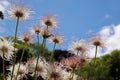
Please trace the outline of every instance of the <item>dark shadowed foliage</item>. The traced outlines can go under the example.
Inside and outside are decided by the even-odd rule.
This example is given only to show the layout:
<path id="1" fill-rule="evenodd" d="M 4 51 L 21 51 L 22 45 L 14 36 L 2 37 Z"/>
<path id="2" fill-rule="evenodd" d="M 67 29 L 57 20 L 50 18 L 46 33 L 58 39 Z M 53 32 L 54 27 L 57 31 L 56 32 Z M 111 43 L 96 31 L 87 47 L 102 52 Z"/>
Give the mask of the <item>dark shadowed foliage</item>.
<path id="1" fill-rule="evenodd" d="M 110 72 L 111 76 L 115 79 L 113 80 L 120 80 L 120 50 L 115 50 L 111 52 L 111 62 L 112 66 L 110 68 Z"/>
<path id="2" fill-rule="evenodd" d="M 83 65 L 84 66 L 80 66 L 76 71 L 76 74 L 80 76 L 79 77 L 95 80 L 120 80 L 120 50 L 115 50 L 113 51 L 109 54 L 102 56 L 98 58 L 97 57 L 96 64 L 94 63 L 94 59 L 93 59 L 89 62 L 88 63 Z"/>
<path id="3" fill-rule="evenodd" d="M 59 61 L 63 58 L 67 58 L 72 56 L 75 55 L 71 53 L 66 50 L 55 50 L 54 55 L 55 61 Z"/>
<path id="4" fill-rule="evenodd" d="M 2 11 L 0 11 L 0 19 L 3 20 L 4 19 L 4 15 Z"/>
<path id="5" fill-rule="evenodd" d="M 24 44 L 20 43 L 22 44 L 17 44 L 16 46 L 18 50 L 17 51 L 16 56 L 17 54 L 16 60 L 17 62 L 21 60 L 20 59 L 24 48 L 24 53 L 23 57 L 22 62 L 27 62 L 28 59 L 34 56 L 34 54 L 32 48 L 28 45 L 29 46 L 26 45 L 28 47 L 25 48 L 25 44 Z"/>
<path id="6" fill-rule="evenodd" d="M 5 60 L 5 73 L 8 73 L 10 71 L 6 69 L 8 68 L 7 67 L 11 65 L 10 62 L 11 61 Z M 3 60 L 0 56 L 0 74 L 4 73 L 3 72 L 2 65 L 3 67 Z"/>
<path id="7" fill-rule="evenodd" d="M 24 77 L 21 79 L 19 80 L 35 80 L 35 77 L 32 77 L 31 74 L 26 74 L 25 77 Z M 45 80 L 40 76 L 36 79 L 39 80 Z"/>

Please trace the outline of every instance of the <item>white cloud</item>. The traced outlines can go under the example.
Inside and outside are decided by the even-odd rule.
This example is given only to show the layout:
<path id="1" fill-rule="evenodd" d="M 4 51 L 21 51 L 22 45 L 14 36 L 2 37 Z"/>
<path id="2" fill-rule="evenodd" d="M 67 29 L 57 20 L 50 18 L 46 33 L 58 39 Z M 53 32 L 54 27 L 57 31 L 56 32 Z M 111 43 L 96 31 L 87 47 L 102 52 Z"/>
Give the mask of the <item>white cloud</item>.
<path id="1" fill-rule="evenodd" d="M 3 11 L 3 13 L 10 4 L 7 0 L 1 0 L 0 3 L 0 11 Z"/>
<path id="2" fill-rule="evenodd" d="M 106 47 L 104 51 L 101 49 L 99 49 L 98 54 L 97 56 L 101 56 L 102 55 L 107 54 L 116 49 L 120 49 L 120 24 L 116 25 L 105 26 L 103 29 L 102 28 L 99 32 L 99 33 L 101 36 L 102 37 L 106 40 L 105 41 L 106 46 L 104 47 Z M 91 53 L 94 53 L 89 55 L 93 57 L 94 57 L 95 49 L 93 49 L 92 48 Z"/>
<path id="3" fill-rule="evenodd" d="M 115 49 L 120 49 L 120 43 L 119 45 L 120 39 L 120 24 L 118 25 L 113 26 L 113 29 L 110 31 L 113 31 L 113 35 L 112 33 L 108 38 L 107 36 L 107 43 L 106 41 L 107 45 L 107 48 L 105 49 L 107 49 L 105 53 L 105 54 Z M 108 28 L 109 28 L 109 27 L 108 26 Z"/>
<path id="4" fill-rule="evenodd" d="M 6 11 L 10 4 L 7 0 L 0 0 L 0 12 L 1 10 L 4 14 L 5 16 L 5 11 Z M 5 28 L 3 27 L 1 27 L 2 24 L 3 26 L 4 22 L 1 22 L 1 19 L 0 21 L 0 33 L 4 33 L 5 32 Z"/>
<path id="5" fill-rule="evenodd" d="M 99 48 L 98 47 L 98 52 L 97 57 L 107 54 L 114 50 L 119 49 L 120 51 L 120 24 L 116 25 L 115 25 L 111 24 L 113 25 L 105 26 L 97 33 L 104 39 L 105 47 L 105 49 Z M 91 48 L 88 54 L 89 57 L 94 57 L 95 55 L 95 48 Z"/>
<path id="6" fill-rule="evenodd" d="M 98 33 L 101 35 L 105 37 L 108 37 L 110 34 L 111 29 L 107 27 L 105 27 Z"/>

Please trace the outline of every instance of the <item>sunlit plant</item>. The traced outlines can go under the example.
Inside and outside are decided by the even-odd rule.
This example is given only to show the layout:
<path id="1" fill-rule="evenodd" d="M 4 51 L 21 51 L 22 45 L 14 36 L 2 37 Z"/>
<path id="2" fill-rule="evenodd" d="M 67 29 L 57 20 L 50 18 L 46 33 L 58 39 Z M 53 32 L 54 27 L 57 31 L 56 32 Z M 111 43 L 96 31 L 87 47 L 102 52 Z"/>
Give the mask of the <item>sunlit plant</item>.
<path id="1" fill-rule="evenodd" d="M 85 40 L 79 40 L 77 41 L 73 41 L 69 48 L 68 47 L 68 51 L 69 51 L 75 54 L 76 55 L 81 56 L 85 56 L 86 54 L 89 50 L 89 46 L 86 42 Z"/>
<path id="2" fill-rule="evenodd" d="M 55 16 L 53 15 L 46 15 L 44 16 L 43 16 L 41 20 L 41 24 L 44 26 L 46 26 L 46 29 L 53 28 L 55 28 L 57 26 L 57 22 Z"/>
<path id="3" fill-rule="evenodd" d="M 14 48 L 12 44 L 12 42 L 5 40 L 7 39 L 1 38 L 0 39 L 0 56 L 2 57 L 3 61 L 3 68 L 2 66 L 3 70 L 3 79 L 5 80 L 6 78 L 6 77 L 5 74 L 6 76 L 5 71 L 5 60 L 10 60 L 12 58 L 13 54 Z"/>
<path id="4" fill-rule="evenodd" d="M 50 61 L 52 61 L 54 56 L 54 52 L 56 45 L 58 45 L 62 43 L 63 41 L 63 36 L 54 34 L 54 36 L 53 34 L 50 38 L 51 43 L 52 42 L 54 46 L 53 47 L 53 51 L 51 55 Z"/>
<path id="5" fill-rule="evenodd" d="M 17 35 L 19 22 L 21 20 L 25 20 L 29 18 L 30 14 L 30 10 L 27 8 L 21 5 L 14 5 L 16 6 L 12 6 L 8 12 L 11 18 L 17 19 L 16 20 L 16 27 L 14 37 L 14 46 L 15 48 L 15 44 L 17 39 Z M 14 57 L 13 68 L 11 78 L 11 80 L 12 80 L 13 76 L 14 68 L 16 60 L 16 58 L 15 59 Z M 15 51 L 14 49 L 14 54 L 15 52 Z M 15 58 L 16 56 L 16 54 L 15 54 Z"/>
<path id="6" fill-rule="evenodd" d="M 93 36 L 90 40 L 90 45 L 91 43 L 94 47 L 95 45 L 95 58 L 94 56 L 95 60 L 96 60 L 98 49 L 98 47 L 105 47 L 105 43 L 103 38 L 100 36 Z"/>
<path id="7" fill-rule="evenodd" d="M 91 45 L 95 47 L 95 60 L 96 60 L 98 49 L 98 47 L 105 47 L 103 39 L 99 36 L 95 36 L 90 39 L 90 44 L 84 40 L 82 39 L 75 41 L 72 42 L 69 47 L 67 51 L 72 55 L 68 57 L 61 57 L 61 59 L 59 62 L 54 59 L 55 54 L 56 46 L 61 45 L 63 42 L 64 37 L 62 35 L 56 34 L 53 32 L 56 27 L 58 26 L 56 18 L 54 15 L 46 15 L 42 16 L 40 23 L 39 23 L 31 28 L 30 28 L 29 32 L 26 32 L 19 37 L 17 36 L 18 34 L 18 29 L 20 21 L 29 19 L 31 11 L 29 10 L 31 9 L 24 7 L 26 6 L 18 5 L 14 5 L 16 6 L 12 6 L 8 11 L 9 17 L 15 19 L 16 21 L 15 32 L 13 42 L 5 39 L 6 38 L 0 37 L 0 56 L 2 59 L 3 80 L 24 80 L 24 78 L 27 80 L 29 80 L 28 77 L 32 78 L 35 80 L 77 80 L 78 75 L 75 74 L 75 70 L 85 63 L 87 62 L 90 63 L 87 60 L 88 55 L 86 54 L 89 54 L 90 46 Z M 22 62 L 24 57 L 26 48 L 31 46 L 34 37 L 34 35 L 37 43 L 35 46 L 37 46 L 35 50 L 37 51 L 32 51 L 38 55 L 28 59 L 27 60 L 26 62 Z M 53 48 L 50 53 L 48 61 L 47 61 L 46 57 L 43 57 L 42 54 L 46 54 L 45 48 L 49 47 L 49 44 L 48 46 L 46 45 L 47 41 L 53 43 Z M 18 44 L 22 44 L 24 45 L 23 49 L 21 53 L 20 59 L 18 63 L 16 63 L 16 56 L 17 58 L 16 51 L 17 53 L 16 45 Z M 9 60 L 12 65 L 8 66 L 7 69 L 11 72 L 8 74 L 6 74 L 5 69 L 5 60 Z M 0 18 L 3 19 L 4 17 L 4 15 L 1 11 L 0 13 Z"/>
<path id="8" fill-rule="evenodd" d="M 19 41 L 20 40 L 26 44 L 28 44 L 32 42 L 32 35 L 29 33 L 25 33 L 20 37 Z M 17 73 L 15 80 L 17 80 L 19 71 L 21 66 L 23 57 L 25 52 L 24 52 L 27 46 L 28 45 L 24 45 L 24 46 L 20 59 L 18 66 Z"/>

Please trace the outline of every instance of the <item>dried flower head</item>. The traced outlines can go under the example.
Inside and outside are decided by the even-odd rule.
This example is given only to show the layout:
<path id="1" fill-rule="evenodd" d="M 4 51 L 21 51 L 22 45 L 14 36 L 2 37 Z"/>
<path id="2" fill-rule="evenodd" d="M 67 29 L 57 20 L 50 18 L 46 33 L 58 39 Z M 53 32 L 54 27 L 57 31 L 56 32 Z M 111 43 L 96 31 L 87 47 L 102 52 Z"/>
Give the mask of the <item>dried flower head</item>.
<path id="1" fill-rule="evenodd" d="M 16 75 L 18 75 L 18 80 L 24 77 L 25 74 L 27 74 L 26 70 L 26 66 L 22 64 L 21 65 L 19 70 L 18 73 L 17 72 L 19 65 L 20 64 L 16 64 L 15 67 L 13 74 L 14 77 L 12 78 L 15 79 Z M 12 73 L 13 67 L 11 65 L 10 68 L 7 70 L 10 70 Z"/>
<path id="2" fill-rule="evenodd" d="M 45 60 L 41 60 L 41 58 L 38 62 L 37 69 L 36 69 L 38 76 L 40 76 L 45 79 L 47 74 L 47 70 L 45 69 L 47 65 L 46 61 Z M 35 71 L 37 59 L 32 58 L 30 59 L 29 59 L 26 65 L 27 68 L 27 72 L 32 72 L 33 74 L 32 75 L 36 74 L 35 73 L 34 71 Z"/>
<path id="3" fill-rule="evenodd" d="M 48 64 L 47 68 L 48 72 L 46 76 L 48 80 L 69 80 L 69 79 L 71 72 L 68 72 L 64 67 L 63 69 L 64 66 L 62 64 L 55 62 Z M 75 75 L 73 80 L 76 80 L 76 75 L 74 74 Z"/>
<path id="4" fill-rule="evenodd" d="M 7 39 L 1 38 L 0 41 L 0 55 L 3 59 L 3 55 L 4 53 L 4 57 L 7 59 L 10 59 L 11 58 L 13 54 L 14 48 L 12 44 L 12 42 L 5 40 Z"/>
<path id="5" fill-rule="evenodd" d="M 35 62 L 34 58 L 30 58 L 27 62 L 26 64 L 27 70 L 27 72 L 34 72 L 35 68 L 35 64 L 34 60 Z"/>
<path id="6" fill-rule="evenodd" d="M 50 42 L 54 43 L 55 44 L 61 44 L 63 41 L 63 36 L 57 35 L 52 35 L 50 38 Z"/>
<path id="7" fill-rule="evenodd" d="M 47 75 L 49 80 L 64 80 L 63 69 L 62 71 L 61 65 L 56 65 L 56 63 L 50 63 L 47 68 L 48 72 L 48 74 Z"/>
<path id="8" fill-rule="evenodd" d="M 68 50 L 74 52 L 72 53 L 79 55 L 77 54 L 81 55 L 82 55 L 89 50 L 89 47 L 84 40 L 77 40 L 79 41 L 72 42 L 72 43 Z M 81 53 L 82 54 L 80 54 L 80 53 Z"/>
<path id="9" fill-rule="evenodd" d="M 20 40 L 27 43 L 31 43 L 32 42 L 32 38 L 33 38 L 31 34 L 29 33 L 25 33 L 18 39 Z"/>
<path id="10" fill-rule="evenodd" d="M 45 26 L 53 28 L 56 27 L 56 23 L 57 24 L 55 16 L 51 15 L 46 15 L 42 17 L 41 24 Z"/>
<path id="11" fill-rule="evenodd" d="M 105 45 L 104 46 L 104 41 L 102 37 L 98 36 L 95 36 L 91 38 L 90 43 L 95 46 L 104 47 Z"/>
<path id="12" fill-rule="evenodd" d="M 13 18 L 18 19 L 18 18 L 22 20 L 28 19 L 30 14 L 30 10 L 27 8 L 23 6 L 20 6 L 16 5 L 18 6 L 13 6 L 8 12 L 11 18 Z"/>
<path id="13" fill-rule="evenodd" d="M 46 39 L 52 36 L 52 35 L 48 29 L 42 29 L 41 34 L 42 38 L 45 39 Z"/>
<path id="14" fill-rule="evenodd" d="M 60 76 L 61 75 L 57 72 L 51 72 L 50 77 L 52 79 L 58 79 Z"/>
<path id="15" fill-rule="evenodd" d="M 62 64 L 71 68 L 74 69 L 79 66 L 81 62 L 81 58 L 77 56 L 73 56 L 65 59 L 62 59 L 61 62 Z"/>
<path id="16" fill-rule="evenodd" d="M 32 34 L 40 34 L 41 33 L 41 29 L 40 25 L 36 25 L 32 27 L 30 31 Z"/>

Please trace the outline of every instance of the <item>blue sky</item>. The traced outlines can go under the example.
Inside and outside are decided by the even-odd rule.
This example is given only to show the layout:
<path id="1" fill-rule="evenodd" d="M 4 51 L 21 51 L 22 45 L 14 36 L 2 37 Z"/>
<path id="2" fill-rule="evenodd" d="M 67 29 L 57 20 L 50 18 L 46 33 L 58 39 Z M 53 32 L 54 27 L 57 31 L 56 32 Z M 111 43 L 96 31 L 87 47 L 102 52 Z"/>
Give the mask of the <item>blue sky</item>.
<path id="1" fill-rule="evenodd" d="M 65 39 L 65 43 L 68 47 L 68 43 L 73 40 L 76 39 L 84 38 L 85 39 L 89 38 L 91 35 L 95 33 L 95 34 L 101 32 L 99 31 L 105 27 L 103 26 L 108 26 L 112 24 L 117 25 L 120 23 L 120 4 L 119 6 L 120 0 L 7 0 L 10 2 L 19 2 L 30 8 L 35 13 L 32 13 L 30 18 L 28 21 L 24 21 L 20 23 L 19 31 L 20 33 L 27 30 L 30 27 L 35 24 L 40 22 L 40 18 L 42 15 L 49 14 L 53 14 L 57 15 L 58 23 L 58 27 L 56 30 L 64 35 Z M 9 35 L 13 35 L 14 33 L 14 29 L 15 21 L 7 17 L 4 21 L 0 21 L 0 26 L 4 27 L 5 29 L 5 33 L 0 33 L 0 35 L 4 36 Z"/>

